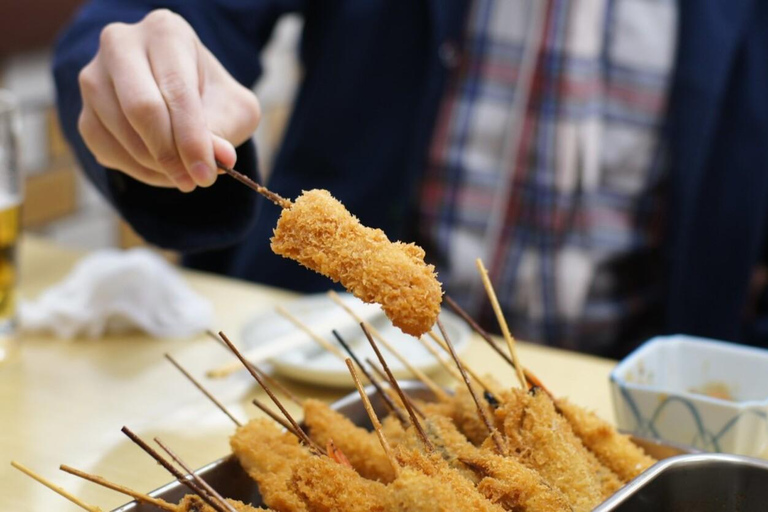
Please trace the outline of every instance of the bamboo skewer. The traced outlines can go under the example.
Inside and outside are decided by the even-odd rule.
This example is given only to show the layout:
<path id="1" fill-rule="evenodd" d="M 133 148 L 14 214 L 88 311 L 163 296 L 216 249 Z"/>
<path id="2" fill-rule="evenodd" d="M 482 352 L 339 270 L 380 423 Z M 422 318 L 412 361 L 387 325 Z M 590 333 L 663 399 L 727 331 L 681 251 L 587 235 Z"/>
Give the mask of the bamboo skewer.
<path id="1" fill-rule="evenodd" d="M 305 333 L 324 349 L 333 354 L 343 361 L 345 357 L 339 349 L 317 334 L 310 328 L 289 312 L 284 308 L 278 305 L 275 309 L 279 314 L 288 320 Z"/>
<path id="2" fill-rule="evenodd" d="M 161 509 L 171 512 L 178 512 L 178 506 L 161 499 L 155 498 L 143 493 L 138 492 L 126 487 L 109 481 L 100 476 L 86 473 L 75 468 L 61 464 L 60 470 L 109 489 L 129 496 L 141 502 L 149 504 Z"/>
<path id="3" fill-rule="evenodd" d="M 387 391 L 391 398 L 394 394 L 395 399 L 401 400 L 400 395 L 398 395 L 388 376 L 383 371 L 381 368 L 368 358 L 366 358 L 366 362 L 382 381 L 389 383 L 389 388 Z M 425 413 L 414 403 L 408 395 L 403 395 L 408 400 L 411 407 L 420 417 L 425 419 L 426 417 Z"/>
<path id="4" fill-rule="evenodd" d="M 276 389 L 287 398 L 300 407 L 303 407 L 304 401 L 295 395 L 277 380 L 261 369 L 254 363 L 249 361 L 248 364 L 269 384 L 271 388 Z M 229 348 L 218 335 L 207 329 L 206 333 L 213 339 L 229 352 Z M 239 359 L 234 362 L 236 366 L 236 370 L 241 370 L 243 366 Z M 211 372 L 215 372 L 218 370 L 212 370 L 208 372 L 208 376 L 211 377 Z"/>
<path id="5" fill-rule="evenodd" d="M 443 357 L 433 346 L 422 337 L 419 337 L 418 340 L 420 343 L 447 372 L 456 380 L 461 381 L 461 376 L 451 364 L 448 360 Z"/>
<path id="6" fill-rule="evenodd" d="M 322 454 L 322 449 L 314 443 L 298 424 L 279 400 L 255 370 L 248 363 L 240 352 L 223 332 L 219 332 L 219 335 L 229 348 L 237 357 L 264 390 L 273 402 L 280 410 L 293 427 L 301 440 L 310 450 L 318 454 Z"/>
<path id="7" fill-rule="evenodd" d="M 224 509 L 228 512 L 239 512 L 202 478 L 198 475 L 177 455 L 156 436 L 154 440 L 176 463 L 194 479 L 196 483 L 208 493 L 212 497 L 221 504 Z"/>
<path id="8" fill-rule="evenodd" d="M 226 166 L 220 161 L 216 160 L 217 167 L 236 180 L 250 188 L 263 196 L 282 208 L 289 208 L 293 205 L 291 201 L 281 196 L 258 184 L 245 175 L 233 169 Z"/>
<path id="9" fill-rule="evenodd" d="M 361 327 L 386 373 L 392 386 L 396 390 L 408 413 L 412 424 L 416 429 L 419 436 L 422 440 L 426 448 L 430 451 L 435 450 L 431 442 L 430 442 L 411 405 L 405 394 L 402 390 L 378 348 L 370 333 L 366 327 L 365 323 L 360 323 Z"/>
<path id="10" fill-rule="evenodd" d="M 182 484 L 186 486 L 191 490 L 210 506 L 218 512 L 228 512 L 220 507 L 207 493 L 204 489 L 199 486 L 196 482 L 183 474 L 172 465 L 155 450 L 124 425 L 121 430 L 124 434 L 161 465 L 165 469 L 170 473 Z"/>
<path id="11" fill-rule="evenodd" d="M 494 394 L 494 387 L 491 385 L 482 377 L 474 371 L 462 360 L 462 365 L 469 375 L 488 393 Z M 428 333 L 431 339 L 447 353 L 452 356 L 451 352 L 445 342 L 441 339 L 431 330 Z"/>
<path id="12" fill-rule="evenodd" d="M 496 342 L 492 339 L 490 334 L 486 331 L 463 309 L 447 294 L 444 299 L 451 309 L 467 323 L 487 344 L 511 366 L 515 369 L 515 364 L 509 355 L 500 348 Z M 552 393 L 543 385 L 542 381 L 527 368 L 523 368 L 523 370 L 526 380 L 530 386 L 538 387 L 552 397 Z"/>
<path id="13" fill-rule="evenodd" d="M 295 435 L 299 440 L 302 440 L 301 436 L 295 430 L 292 425 L 283 418 L 278 415 L 268 407 L 262 402 L 255 398 L 252 401 L 253 404 L 272 419 L 279 424 L 288 431 Z"/>
<path id="14" fill-rule="evenodd" d="M 242 426 L 242 423 L 234 417 L 228 409 L 222 404 L 198 381 L 190 374 L 172 357 L 166 353 L 165 358 L 170 362 L 199 390 L 218 408 L 235 423 L 238 427 Z"/>
<path id="15" fill-rule="evenodd" d="M 395 458 L 391 448 L 383 432 L 381 424 L 368 398 L 360 381 L 351 359 L 347 358 L 345 361 L 362 400 L 366 411 L 372 423 L 380 443 L 387 457 L 396 477 L 400 476 L 400 467 Z"/>
<path id="16" fill-rule="evenodd" d="M 379 331 L 365 321 L 343 302 L 336 292 L 332 290 L 327 293 L 334 302 L 342 308 L 361 325 L 364 324 L 369 332 L 409 371 L 432 391 L 439 400 L 444 401 L 448 400 L 449 398 L 445 391 L 419 369 L 415 367 L 404 357 L 381 335 Z"/>
<path id="17" fill-rule="evenodd" d="M 482 279 L 485 288 L 505 340 L 511 355 L 514 365 L 519 383 L 524 389 L 528 389 L 522 365 L 518 356 L 514 339 L 510 332 L 494 290 L 487 272 L 480 258 L 477 258 L 476 264 Z"/>
<path id="18" fill-rule="evenodd" d="M 21 464 L 15 461 L 11 461 L 10 465 L 28 476 L 76 505 L 89 512 L 104 512 L 100 508 L 86 503 L 62 488 L 54 484 L 50 481 Z"/>
<path id="19" fill-rule="evenodd" d="M 405 427 L 410 424 L 407 418 L 399 407 L 394 402 L 381 386 L 366 369 L 358 359 L 350 347 L 343 339 L 337 331 L 333 330 L 333 334 L 344 349 L 354 361 L 358 367 L 363 373 L 368 380 L 376 389 L 378 394 L 384 402 L 388 409 L 397 417 L 399 422 Z"/>
<path id="20" fill-rule="evenodd" d="M 455 350 L 453 345 L 438 317 L 437 324 L 439 329 L 466 385 L 472 398 L 476 405 L 479 414 L 482 420 L 489 432 L 500 455 L 505 455 L 506 453 L 502 439 L 498 431 L 488 417 L 475 391 L 472 386 L 467 373 Z"/>

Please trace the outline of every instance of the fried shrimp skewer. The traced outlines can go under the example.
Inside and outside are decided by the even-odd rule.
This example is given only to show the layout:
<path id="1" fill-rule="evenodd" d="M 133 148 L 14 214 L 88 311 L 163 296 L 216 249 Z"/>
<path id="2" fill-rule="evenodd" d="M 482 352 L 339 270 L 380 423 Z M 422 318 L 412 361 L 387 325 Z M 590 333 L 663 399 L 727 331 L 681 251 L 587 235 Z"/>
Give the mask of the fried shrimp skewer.
<path id="1" fill-rule="evenodd" d="M 610 469 L 625 483 L 637 476 L 656 462 L 626 436 L 619 433 L 609 424 L 593 413 L 563 399 L 555 401 L 557 408 L 569 422 L 577 436 L 581 439 L 588 449 L 593 452 L 601 463 Z"/>
<path id="2" fill-rule="evenodd" d="M 326 404 L 317 400 L 307 400 L 304 407 L 305 423 L 309 430 L 309 436 L 320 445 L 325 446 L 329 440 L 333 440 L 337 447 L 344 453 L 354 469 L 364 478 L 389 483 L 394 477 L 394 473 L 384 453 L 375 434 L 355 425 L 345 416 L 333 410 Z"/>
<path id="3" fill-rule="evenodd" d="M 392 322 L 404 332 L 417 337 L 430 330 L 437 318 L 442 298 L 442 290 L 432 265 L 424 264 L 424 250 L 416 245 L 390 241 L 383 231 L 366 227 L 326 190 L 304 191 L 290 206 L 283 209 L 271 240 L 271 249 L 277 254 L 293 260 L 340 283 L 348 290 L 366 303 L 378 303 Z"/>

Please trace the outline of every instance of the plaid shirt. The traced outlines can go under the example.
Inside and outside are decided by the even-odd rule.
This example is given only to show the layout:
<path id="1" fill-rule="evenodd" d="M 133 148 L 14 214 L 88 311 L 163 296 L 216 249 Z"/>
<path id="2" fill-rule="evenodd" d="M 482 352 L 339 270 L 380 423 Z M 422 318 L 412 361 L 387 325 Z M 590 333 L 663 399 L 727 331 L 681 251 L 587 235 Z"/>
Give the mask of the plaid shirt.
<path id="1" fill-rule="evenodd" d="M 448 293 L 473 312 L 488 320 L 492 318 L 473 260 L 480 256 L 486 263 L 513 332 L 521 339 L 603 354 L 615 354 L 616 346 L 642 334 L 637 328 L 648 327 L 660 297 L 659 255 L 663 154 L 659 136 L 674 58 L 678 5 L 672 0 L 474 0 L 458 64 L 439 111 L 420 198 L 420 236 L 433 255 Z"/>

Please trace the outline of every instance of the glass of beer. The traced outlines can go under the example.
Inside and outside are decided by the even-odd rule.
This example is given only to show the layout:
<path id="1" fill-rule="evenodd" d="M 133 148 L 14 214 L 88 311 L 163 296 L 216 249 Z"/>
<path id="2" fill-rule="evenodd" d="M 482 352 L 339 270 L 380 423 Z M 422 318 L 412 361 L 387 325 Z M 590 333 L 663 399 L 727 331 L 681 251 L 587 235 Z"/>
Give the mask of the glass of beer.
<path id="1" fill-rule="evenodd" d="M 22 199 L 22 178 L 19 166 L 19 150 L 18 145 L 19 121 L 17 105 L 12 95 L 8 91 L 0 90 L 0 362 L 6 358 L 13 342 L 16 319 L 16 292 L 17 276 L 16 253 L 20 229 L 20 210 Z"/>

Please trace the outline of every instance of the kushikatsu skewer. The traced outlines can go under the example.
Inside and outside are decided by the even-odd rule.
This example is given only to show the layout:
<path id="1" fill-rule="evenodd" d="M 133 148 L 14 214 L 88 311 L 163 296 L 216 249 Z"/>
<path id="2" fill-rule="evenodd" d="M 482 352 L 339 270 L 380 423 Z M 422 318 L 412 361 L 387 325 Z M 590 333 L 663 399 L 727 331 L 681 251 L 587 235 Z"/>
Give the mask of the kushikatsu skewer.
<path id="1" fill-rule="evenodd" d="M 336 292 L 332 290 L 327 293 L 330 298 L 360 324 L 364 324 L 369 332 L 409 371 L 432 391 L 438 399 L 445 400 L 449 397 L 442 388 L 420 370 L 414 366 L 404 357 L 381 335 L 379 331 L 365 321 L 346 304 L 344 303 Z"/>
<path id="2" fill-rule="evenodd" d="M 283 197 L 258 184 L 245 175 L 231 168 L 226 166 L 220 161 L 216 160 L 217 167 L 234 179 L 255 191 L 282 208 L 290 208 L 293 204 L 290 200 Z"/>
<path id="3" fill-rule="evenodd" d="M 416 415 L 414 410 L 405 394 L 402 390 L 387 364 L 374 340 L 365 323 L 360 323 L 361 327 L 388 377 L 391 384 L 397 392 L 409 415 L 412 423 L 425 446 L 430 452 L 434 449 Z"/>
<path id="4" fill-rule="evenodd" d="M 463 361 L 461 361 L 464 368 L 469 375 L 488 393 L 494 394 L 494 387 L 470 367 Z M 431 339 L 447 353 L 453 357 L 450 350 L 444 340 L 439 337 L 431 330 L 427 334 Z"/>
<path id="5" fill-rule="evenodd" d="M 517 353 L 515 341 L 510 332 L 488 274 L 480 258 L 476 259 L 476 265 L 481 276 L 484 286 L 505 340 L 511 355 L 518 380 L 521 386 L 527 390 L 527 385 L 522 364 L 521 364 Z"/>
<path id="6" fill-rule="evenodd" d="M 302 407 L 304 402 L 303 400 L 299 398 L 281 383 L 259 367 L 255 362 L 247 361 L 251 368 L 258 373 L 262 378 L 272 389 L 276 389 L 287 398 L 298 406 Z M 219 336 L 212 331 L 206 330 L 207 334 L 229 352 L 229 348 Z M 229 369 L 225 370 L 221 374 L 222 368 L 209 371 L 207 375 L 210 377 L 219 377 L 224 376 L 223 373 L 229 374 L 233 370 Z M 237 360 L 234 362 L 235 370 L 242 370 L 243 368 L 241 361 Z M 213 371 L 216 375 L 211 375 Z"/>
<path id="7" fill-rule="evenodd" d="M 253 404 L 268 416 L 288 431 L 295 435 L 300 441 L 302 439 L 300 434 L 295 430 L 291 424 L 271 410 L 267 405 L 255 398 L 252 401 Z"/>
<path id="8" fill-rule="evenodd" d="M 188 487 L 193 493 L 197 495 L 217 512 L 228 512 L 221 507 L 212 497 L 189 476 L 182 473 L 171 464 L 161 455 L 127 427 L 123 426 L 121 430 L 130 440 L 136 444 L 151 457 L 157 461 L 160 465 L 170 473 L 182 484 Z"/>
<path id="9" fill-rule="evenodd" d="M 395 391 L 395 387 L 389 378 L 379 366 L 369 358 L 366 358 L 366 362 L 381 380 L 388 383 L 390 387 L 389 390 L 399 401 L 401 396 Z M 416 414 L 422 418 L 426 418 L 426 414 L 415 404 L 407 394 L 404 394 L 405 398 L 409 401 L 411 407 L 416 413 Z"/>
<path id="10" fill-rule="evenodd" d="M 174 366 L 199 390 L 219 409 L 228 417 L 229 417 L 236 426 L 242 426 L 242 423 L 220 402 L 198 381 L 173 358 L 173 357 L 166 353 L 165 358 Z"/>
<path id="11" fill-rule="evenodd" d="M 491 348 L 511 366 L 515 369 L 515 364 L 511 357 L 493 340 L 489 333 L 482 328 L 467 312 L 456 303 L 456 301 L 449 296 L 447 294 L 444 298 L 449 307 L 471 327 Z M 544 386 L 541 380 L 537 377 L 527 368 L 522 368 L 529 387 L 538 387 L 551 396 L 551 392 Z"/>
<path id="12" fill-rule="evenodd" d="M 56 493 L 83 509 L 89 512 L 104 512 L 100 508 L 86 503 L 69 492 L 53 483 L 25 466 L 15 461 L 11 461 L 11 466 L 25 474 Z"/>
<path id="13" fill-rule="evenodd" d="M 368 371 L 359 360 L 348 344 L 344 340 L 336 330 L 333 330 L 332 333 L 344 349 L 354 361 L 368 380 L 375 388 L 389 410 L 397 417 L 399 422 L 403 425 L 408 425 L 409 421 L 402 411 L 385 391 L 380 384 Z"/>
<path id="14" fill-rule="evenodd" d="M 437 323 L 438 327 L 453 358 L 461 374 L 465 384 L 477 408 L 479 414 L 483 422 L 486 426 L 499 454 L 505 456 L 506 450 L 500 434 L 488 417 L 475 391 L 472 386 L 465 368 L 460 360 L 450 339 L 439 317 Z"/>
<path id="15" fill-rule="evenodd" d="M 383 231 L 366 227 L 326 190 L 306 190 L 294 201 L 282 197 L 217 160 L 217 166 L 228 175 L 265 197 L 283 209 L 271 240 L 271 248 L 275 253 L 293 260 L 341 284 L 366 303 L 376 302 L 381 304 L 387 316 L 404 332 L 417 337 L 431 328 L 439 312 L 442 290 L 432 266 L 424 263 L 425 251 L 416 245 L 390 241 Z M 392 292 L 397 285 L 379 275 L 384 264 L 415 285 Z M 362 251 L 360 247 L 374 250 Z"/>
<path id="16" fill-rule="evenodd" d="M 229 503 L 214 489 L 202 478 L 198 475 L 176 454 L 164 443 L 156 436 L 154 440 L 178 465 L 192 477 L 199 486 L 203 489 L 218 503 L 228 512 L 239 512 Z"/>
<path id="17" fill-rule="evenodd" d="M 400 467 L 382 430 L 381 424 L 360 381 L 351 359 L 346 359 L 346 363 L 355 385 L 359 393 L 365 409 L 367 413 L 382 447 L 388 459 L 396 477 L 400 475 Z"/>
<path id="18" fill-rule="evenodd" d="M 146 503 L 170 512 L 177 512 L 179 507 L 162 499 L 152 497 L 144 493 L 138 492 L 122 485 L 111 482 L 100 476 L 87 473 L 72 467 L 62 464 L 59 469 L 65 472 L 109 489 L 131 497 L 140 502 Z"/>
<path id="19" fill-rule="evenodd" d="M 244 357 L 223 332 L 219 332 L 219 335 L 229 348 L 248 370 L 254 378 L 264 390 L 273 402 L 281 411 L 286 418 L 290 423 L 303 443 L 313 451 L 319 454 L 322 454 L 322 449 L 314 443 L 311 439 L 303 430 L 267 385 L 264 381 L 245 359 Z"/>

